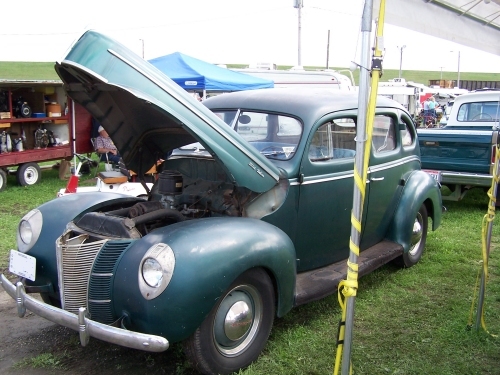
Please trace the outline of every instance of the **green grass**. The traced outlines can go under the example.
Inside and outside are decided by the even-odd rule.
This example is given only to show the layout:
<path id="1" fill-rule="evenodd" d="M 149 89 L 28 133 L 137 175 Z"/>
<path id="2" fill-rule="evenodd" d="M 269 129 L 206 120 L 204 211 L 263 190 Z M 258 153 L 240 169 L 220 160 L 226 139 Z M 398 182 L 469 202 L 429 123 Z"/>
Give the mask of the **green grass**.
<path id="1" fill-rule="evenodd" d="M 59 79 L 54 69 L 54 63 L 50 62 L 4 62 L 0 61 L 0 79 L 5 79 L 28 80 L 32 79 L 47 80 L 55 80 Z M 444 71 L 418 71 L 402 70 L 402 77 L 409 81 L 417 82 L 428 85 L 430 80 L 438 80 L 442 78 L 444 80 L 453 80 L 457 79 L 457 71 L 450 72 Z M 485 73 L 461 72 L 460 75 L 461 80 L 492 81 L 500 81 L 500 74 L 494 73 Z M 392 70 L 388 69 L 383 71 L 383 75 L 380 81 L 387 81 L 391 79 L 399 77 L 399 70 Z M 228 68 L 243 68 L 247 65 L 237 64 L 227 64 Z M 359 70 L 356 70 L 353 74 L 356 84 L 359 84 Z M 308 70 L 324 69 L 324 67 L 309 66 L 304 68 Z M 346 70 L 346 67 L 331 67 L 335 70 Z M 278 69 L 289 69 L 293 66 L 279 66 Z"/>
<path id="2" fill-rule="evenodd" d="M 12 62 L 0 61 L 0 79 L 25 80 L 60 80 L 54 68 L 54 63 L 50 62 Z"/>
<path id="3" fill-rule="evenodd" d="M 51 353 L 43 353 L 35 357 L 30 358 L 26 358 L 19 362 L 14 365 L 14 368 L 20 369 L 27 368 L 36 368 L 49 370 L 60 369 L 64 369 L 63 362 L 64 356 L 56 356 Z"/>
<path id="4" fill-rule="evenodd" d="M 389 264 L 361 279 L 355 307 L 352 360 L 356 375 L 396 374 L 401 375 L 443 375 L 498 374 L 500 366 L 500 339 L 490 335 L 483 330 L 468 329 L 469 319 L 477 277 L 481 262 L 481 224 L 487 208 L 487 197 L 481 189 L 469 191 L 462 202 L 445 202 L 448 211 L 444 214 L 441 227 L 435 232 L 430 231 L 423 259 L 414 267 L 403 270 Z M 341 314 L 336 294 L 320 301 L 294 309 L 284 317 L 276 320 L 270 339 L 259 360 L 241 373 L 246 375 L 291 374 L 331 374 L 334 366 L 337 325 Z M 54 197 L 58 189 L 65 186 L 65 182 L 58 179 L 57 170 L 43 171 L 43 180 L 39 185 L 24 188 L 16 186 L 10 179 L 8 187 L 1 195 L 3 199 L 0 211 L 0 224 L 4 234 L 0 238 L 0 265 L 6 268 L 8 250 L 15 247 L 15 237 L 17 222 L 27 211 Z M 498 251 L 500 229 L 496 219 L 493 224 L 489 273 L 485 302 L 485 318 L 488 330 L 494 334 L 500 334 L 500 255 Z M 193 374 L 181 351 L 174 355 L 170 354 L 180 373 Z M 152 360 L 159 364 L 165 354 L 150 354 Z M 476 308 L 474 304 L 472 322 L 474 326 Z M 54 352 L 55 358 L 62 353 Z"/>
<path id="5" fill-rule="evenodd" d="M 59 171 L 56 169 L 43 169 L 40 183 L 35 185 L 22 187 L 17 184 L 15 176 L 10 174 L 7 177 L 7 185 L 4 191 L 0 192 L 0 196 L 2 199 L 2 205 L 0 205 L 0 228 L 2 228 L 2 236 L 0 236 L 0 269 L 6 268 L 8 255 L 10 249 L 16 249 L 15 235 L 18 223 L 21 218 L 32 209 L 50 200 L 55 198 L 58 191 L 66 186 L 68 180 L 63 180 L 59 179 Z M 80 179 L 79 185 L 87 185 L 95 183 L 93 179 L 95 169 L 93 168 L 90 175 L 83 175 Z M 102 170 L 103 166 L 101 163 L 100 167 Z"/>

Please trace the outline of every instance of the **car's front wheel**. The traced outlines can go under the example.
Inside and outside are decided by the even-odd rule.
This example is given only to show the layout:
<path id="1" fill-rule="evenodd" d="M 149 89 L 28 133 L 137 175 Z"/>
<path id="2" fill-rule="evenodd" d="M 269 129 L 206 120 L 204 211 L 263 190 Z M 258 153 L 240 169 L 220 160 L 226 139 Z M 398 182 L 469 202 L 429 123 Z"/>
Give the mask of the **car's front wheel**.
<path id="1" fill-rule="evenodd" d="M 197 370 L 205 374 L 229 374 L 247 366 L 258 358 L 268 339 L 273 323 L 275 312 L 275 295 L 272 282 L 268 274 L 263 269 L 252 269 L 239 276 L 231 285 L 221 298 L 201 325 L 189 339 L 184 344 L 186 355 Z"/>
<path id="2" fill-rule="evenodd" d="M 402 256 L 396 259 L 396 262 L 401 266 L 406 267 L 410 267 L 416 264 L 422 257 L 426 242 L 428 227 L 428 216 L 426 207 L 422 203 L 422 205 L 417 213 L 413 223 L 412 233 L 410 245 L 408 252 L 404 252 Z"/>

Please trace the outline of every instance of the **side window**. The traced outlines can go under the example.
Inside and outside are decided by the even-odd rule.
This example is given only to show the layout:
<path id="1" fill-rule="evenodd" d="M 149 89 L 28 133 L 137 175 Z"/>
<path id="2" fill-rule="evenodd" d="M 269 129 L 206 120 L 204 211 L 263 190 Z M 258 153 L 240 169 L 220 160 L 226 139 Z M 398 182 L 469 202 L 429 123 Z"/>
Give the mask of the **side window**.
<path id="1" fill-rule="evenodd" d="M 402 144 L 404 148 L 413 144 L 413 136 L 407 124 L 404 131 L 403 129 L 401 132 L 402 140 Z"/>
<path id="2" fill-rule="evenodd" d="M 372 143 L 374 147 L 376 153 L 382 153 L 390 151 L 396 149 L 395 131 L 395 127 L 393 119 L 391 117 L 383 115 L 376 115 L 374 121 Z"/>
<path id="3" fill-rule="evenodd" d="M 355 140 L 356 133 L 354 120 L 350 118 L 345 118 L 341 119 L 337 119 L 331 122 L 326 123 L 320 126 L 315 133 L 309 148 L 309 159 L 314 162 L 336 159 L 354 158 L 356 145 Z"/>

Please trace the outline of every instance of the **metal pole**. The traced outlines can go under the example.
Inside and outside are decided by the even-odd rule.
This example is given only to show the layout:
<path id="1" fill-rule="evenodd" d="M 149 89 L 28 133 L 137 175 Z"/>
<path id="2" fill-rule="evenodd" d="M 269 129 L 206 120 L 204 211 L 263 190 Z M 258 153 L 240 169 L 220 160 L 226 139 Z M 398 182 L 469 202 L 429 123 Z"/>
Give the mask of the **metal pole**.
<path id="1" fill-rule="evenodd" d="M 370 75 L 367 67 L 370 67 L 370 42 L 372 19 L 373 0 L 366 0 L 364 5 L 361 28 L 362 42 L 360 77 L 358 103 L 358 124 L 356 138 L 356 153 L 355 164 L 358 171 L 362 171 L 365 152 L 366 132 L 366 118 L 370 81 Z M 350 371 L 350 364 L 352 340 L 353 322 L 355 302 L 355 297 L 346 297 L 346 313 L 345 330 L 341 372 L 342 375 L 348 375 Z M 361 222 L 363 207 L 363 198 L 359 189 L 354 189 L 352 215 Z M 360 241 L 360 233 L 351 225 L 351 238 L 354 243 L 359 245 Z M 353 263 L 357 263 L 357 255 L 351 251 L 349 257 L 349 262 Z"/>
<path id="2" fill-rule="evenodd" d="M 399 74 L 399 78 L 403 77 L 402 76 L 402 61 L 403 53 L 403 49 L 406 48 L 406 45 L 404 45 L 398 48 L 400 48 L 400 61 Z"/>
<path id="3" fill-rule="evenodd" d="M 457 87 L 460 88 L 460 51 L 458 51 L 458 74 L 457 83 Z"/>
<path id="4" fill-rule="evenodd" d="M 303 5 L 302 0 L 297 0 L 298 14 L 298 66 L 302 66 L 301 57 L 301 10 Z"/>
<path id="5" fill-rule="evenodd" d="M 328 30 L 327 45 L 327 54 L 326 65 L 326 69 L 329 69 L 329 53 L 330 37 L 330 30 Z"/>
<path id="6" fill-rule="evenodd" d="M 442 80 L 443 68 L 445 67 L 440 67 L 441 72 L 440 73 L 440 80 Z"/>
<path id="7" fill-rule="evenodd" d="M 71 104 L 71 117 L 72 127 L 71 125 L 72 133 L 72 139 L 73 147 L 74 161 L 75 175 L 77 175 L 76 170 L 77 165 L 76 152 L 77 154 L 76 145 L 76 121 L 75 106 L 74 101 L 70 98 L 71 103 L 66 103 L 68 104 L 66 105 Z"/>
<path id="8" fill-rule="evenodd" d="M 139 39 L 142 43 L 142 57 L 144 60 L 144 39 Z"/>

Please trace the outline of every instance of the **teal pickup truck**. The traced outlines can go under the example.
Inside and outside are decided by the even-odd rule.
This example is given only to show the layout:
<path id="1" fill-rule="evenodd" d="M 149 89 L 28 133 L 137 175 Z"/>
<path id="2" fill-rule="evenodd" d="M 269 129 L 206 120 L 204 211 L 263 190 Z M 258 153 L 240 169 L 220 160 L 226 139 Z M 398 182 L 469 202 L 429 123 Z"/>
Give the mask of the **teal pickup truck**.
<path id="1" fill-rule="evenodd" d="M 443 193 L 443 200 L 461 200 L 470 188 L 489 188 L 491 185 L 496 145 L 499 140 L 500 90 L 482 90 L 457 97 L 453 106 L 446 126 L 441 128 L 417 129 L 421 155 L 422 169 L 427 171 L 444 186 L 450 190 L 450 194 Z"/>

